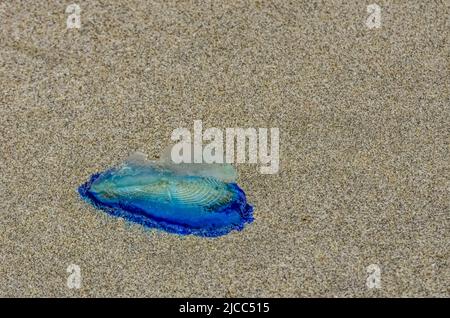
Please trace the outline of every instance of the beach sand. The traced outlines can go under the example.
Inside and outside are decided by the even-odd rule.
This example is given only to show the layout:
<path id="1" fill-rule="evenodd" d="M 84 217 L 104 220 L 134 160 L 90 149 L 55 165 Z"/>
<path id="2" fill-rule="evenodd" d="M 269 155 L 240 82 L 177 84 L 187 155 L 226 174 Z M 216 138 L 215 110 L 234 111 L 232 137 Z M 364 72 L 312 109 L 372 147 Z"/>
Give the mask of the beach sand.
<path id="1" fill-rule="evenodd" d="M 207 2 L 75 1 L 81 8 L 81 29 L 66 29 L 66 1 L 1 2 L 0 6 L 0 161 L 0 296 L 91 297 L 96 296 L 301 297 L 306 296 L 351 297 L 449 296 L 449 210 L 450 174 L 449 101 L 449 4 L 427 1 L 377 1 L 381 8 L 381 28 L 371 30 L 365 25 L 367 4 L 360 1 L 248 2 L 225 1 Z M 91 175 L 123 161 L 130 154 L 139 150 L 154 159 L 168 146 L 173 129 L 183 127 L 192 130 L 197 118 L 207 127 L 278 127 L 280 131 L 280 173 L 264 176 L 255 164 L 237 164 L 238 182 L 255 208 L 255 221 L 242 231 L 213 239 L 174 235 L 144 228 L 105 215 L 80 199 L 75 189 Z M 82 288 L 68 289 L 68 265 L 80 266 Z M 368 268 L 373 263 L 381 269 L 379 288 L 367 288 Z"/>

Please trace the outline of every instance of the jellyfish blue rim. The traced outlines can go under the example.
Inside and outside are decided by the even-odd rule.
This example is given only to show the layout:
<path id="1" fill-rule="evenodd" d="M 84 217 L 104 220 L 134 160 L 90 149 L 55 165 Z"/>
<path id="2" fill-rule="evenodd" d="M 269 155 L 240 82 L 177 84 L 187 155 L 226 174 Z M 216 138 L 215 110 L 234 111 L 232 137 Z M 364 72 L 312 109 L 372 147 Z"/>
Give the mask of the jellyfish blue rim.
<path id="1" fill-rule="evenodd" d="M 230 213 L 237 210 L 241 216 L 242 220 L 239 224 L 234 224 L 218 229 L 194 229 L 180 223 L 171 222 L 167 222 L 154 217 L 151 218 L 145 215 L 145 211 L 138 208 L 130 207 L 126 208 L 120 204 L 117 206 L 111 206 L 99 201 L 89 190 L 90 186 L 102 175 L 113 172 L 115 169 L 110 169 L 104 172 L 92 174 L 88 181 L 78 187 L 78 192 L 81 198 L 88 203 L 114 217 L 120 217 L 130 222 L 140 224 L 146 228 L 162 230 L 173 234 L 186 235 L 194 235 L 204 237 L 217 237 L 225 235 L 233 231 L 242 231 L 247 223 L 251 223 L 254 221 L 253 212 L 253 206 L 247 203 L 246 197 L 244 191 L 235 183 L 226 183 L 238 194 L 238 199 L 221 208 L 217 213 Z M 238 202 L 244 202 L 245 206 L 239 206 Z"/>

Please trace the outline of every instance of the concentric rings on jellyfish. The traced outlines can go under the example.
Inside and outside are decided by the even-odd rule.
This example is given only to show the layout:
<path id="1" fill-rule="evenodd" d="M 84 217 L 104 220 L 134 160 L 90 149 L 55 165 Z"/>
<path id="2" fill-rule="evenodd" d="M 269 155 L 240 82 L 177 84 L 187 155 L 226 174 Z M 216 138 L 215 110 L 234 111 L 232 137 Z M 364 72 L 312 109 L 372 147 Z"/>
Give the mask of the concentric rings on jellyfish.
<path id="1" fill-rule="evenodd" d="M 226 187 L 215 180 L 210 178 L 205 178 L 200 181 L 194 179 L 190 180 L 181 180 L 174 188 L 172 195 L 173 200 L 180 204 L 188 206 L 196 206 L 209 207 L 229 201 L 231 198 L 230 194 Z"/>

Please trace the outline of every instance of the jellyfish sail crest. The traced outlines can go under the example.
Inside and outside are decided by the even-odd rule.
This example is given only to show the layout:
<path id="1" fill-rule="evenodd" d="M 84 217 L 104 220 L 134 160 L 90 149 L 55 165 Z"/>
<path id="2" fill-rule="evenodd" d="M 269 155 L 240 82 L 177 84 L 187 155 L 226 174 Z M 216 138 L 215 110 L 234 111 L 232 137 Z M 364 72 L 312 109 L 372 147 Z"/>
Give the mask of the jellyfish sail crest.
<path id="1" fill-rule="evenodd" d="M 112 215 L 120 216 L 130 221 L 139 223 L 149 228 L 159 228 L 173 233 L 184 234 L 192 234 L 202 236 L 218 236 L 226 234 L 233 230 L 242 230 L 245 224 L 253 221 L 252 206 L 248 204 L 244 193 L 230 176 L 236 172 L 232 166 L 200 164 L 176 164 L 172 162 L 167 162 L 167 158 L 157 161 L 148 161 L 145 155 L 138 153 L 133 153 L 124 163 L 99 174 L 94 174 L 89 181 L 79 187 L 81 197 L 96 207 L 105 211 Z"/>
<path id="2" fill-rule="evenodd" d="M 148 160 L 146 155 L 140 152 L 135 152 L 130 155 L 125 162 L 127 165 L 148 166 L 158 166 L 164 169 L 170 170 L 180 175 L 185 175 L 211 177 L 227 182 L 236 182 L 237 176 L 236 170 L 231 164 L 225 163 L 176 163 L 172 160 L 171 153 L 171 147 L 168 147 L 163 150 L 159 160 L 153 161 Z"/>
<path id="3" fill-rule="evenodd" d="M 140 164 L 144 165 L 148 163 L 149 161 L 147 155 L 139 151 L 134 151 L 136 152 L 131 153 L 125 161 L 125 163 L 134 164 Z"/>

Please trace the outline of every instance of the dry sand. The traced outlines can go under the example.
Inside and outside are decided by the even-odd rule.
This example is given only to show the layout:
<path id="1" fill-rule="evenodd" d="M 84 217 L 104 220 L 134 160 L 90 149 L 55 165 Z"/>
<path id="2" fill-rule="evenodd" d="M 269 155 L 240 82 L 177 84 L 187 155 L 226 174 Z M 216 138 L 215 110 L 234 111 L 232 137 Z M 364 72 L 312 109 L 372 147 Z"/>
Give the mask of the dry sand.
<path id="1" fill-rule="evenodd" d="M 184 1 L 147 3 L 124 1 L 75 1 L 81 6 L 81 29 L 66 29 L 66 1 L 7 1 L 0 3 L 0 150 L 0 254 L 0 296 L 420 296 L 449 296 L 449 289 L 449 120 L 449 1 L 376 1 L 382 7 L 382 28 L 369 30 L 365 25 L 367 3 L 359 1 L 250 2 L 222 1 L 210 3 Z M 118 163 L 138 149 L 154 159 L 170 142 L 171 130 L 180 127 L 192 128 L 194 119 L 202 119 L 205 127 L 279 127 L 281 132 L 281 171 L 274 175 L 261 175 L 256 165 L 238 165 L 239 181 L 254 206 L 256 221 L 241 232 L 214 239 L 183 237 L 144 229 L 104 215 L 81 200 L 75 190 L 89 175 Z M 366 288 L 366 267 L 373 263 L 381 267 L 381 289 Z M 81 289 L 68 289 L 66 267 L 74 263 L 81 267 Z"/>

